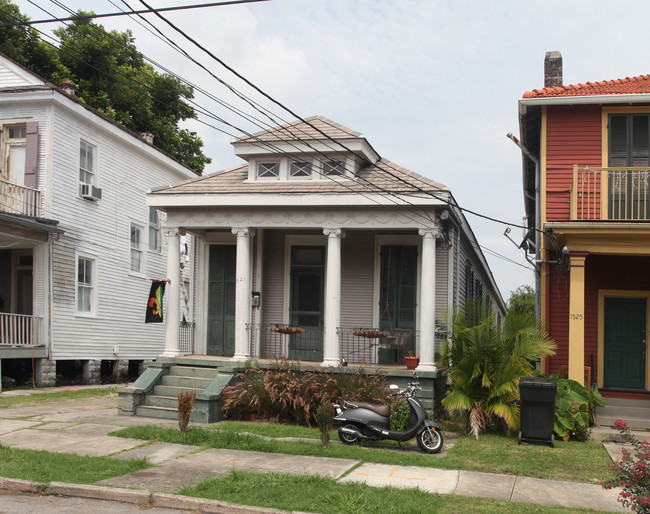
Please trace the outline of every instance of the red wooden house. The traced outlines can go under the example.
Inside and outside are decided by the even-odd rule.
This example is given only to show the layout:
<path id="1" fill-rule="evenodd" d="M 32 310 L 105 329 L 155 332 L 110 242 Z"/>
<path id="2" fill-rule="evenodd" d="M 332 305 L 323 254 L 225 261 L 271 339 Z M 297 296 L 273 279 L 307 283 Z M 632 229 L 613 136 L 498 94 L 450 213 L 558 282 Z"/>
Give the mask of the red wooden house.
<path id="1" fill-rule="evenodd" d="M 541 318 L 558 347 L 557 354 L 543 362 L 544 372 L 552 373 L 563 367 L 571 379 L 596 383 L 606 396 L 650 397 L 650 362 L 646 348 L 650 310 L 650 75 L 566 86 L 562 84 L 562 62 L 559 52 L 549 52 L 545 62 L 545 86 L 525 93 L 519 103 L 521 146 L 524 150 L 523 167 L 524 194 L 529 230 L 526 243 L 539 262 L 538 296 Z"/>

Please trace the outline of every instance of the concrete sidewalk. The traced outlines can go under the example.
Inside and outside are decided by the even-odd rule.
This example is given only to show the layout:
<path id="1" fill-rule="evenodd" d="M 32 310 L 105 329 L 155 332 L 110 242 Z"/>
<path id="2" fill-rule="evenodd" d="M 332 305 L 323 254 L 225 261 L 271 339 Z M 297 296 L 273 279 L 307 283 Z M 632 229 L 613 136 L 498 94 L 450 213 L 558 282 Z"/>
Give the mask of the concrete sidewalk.
<path id="1" fill-rule="evenodd" d="M 616 500 L 618 490 L 604 490 L 598 485 L 528 478 L 515 476 L 422 467 L 364 464 L 359 467 L 355 460 L 283 455 L 222 449 L 201 450 L 197 447 L 163 443 L 150 444 L 139 440 L 113 437 L 106 434 L 125 426 L 153 424 L 178 428 L 177 422 L 146 418 L 117 416 L 117 396 L 93 399 L 53 401 L 32 406 L 0 408 L 0 444 L 17 448 L 51 451 L 91 456 L 111 456 L 118 459 L 145 458 L 156 467 L 131 474 L 111 478 L 90 486 L 67 484 L 50 484 L 51 492 L 94 498 L 118 499 L 133 503 L 151 502 L 156 507 L 200 509 L 204 512 L 273 512 L 273 510 L 231 505 L 174 495 L 182 486 L 195 484 L 207 478 L 222 476 L 233 470 L 320 475 L 334 478 L 344 482 L 361 482 L 372 486 L 417 487 L 428 492 L 492 498 L 575 508 L 589 508 L 607 511 L 625 511 Z M 0 479 L 0 489 L 35 491 L 38 485 L 18 480 Z M 454 446 L 451 438 L 445 449 Z"/>

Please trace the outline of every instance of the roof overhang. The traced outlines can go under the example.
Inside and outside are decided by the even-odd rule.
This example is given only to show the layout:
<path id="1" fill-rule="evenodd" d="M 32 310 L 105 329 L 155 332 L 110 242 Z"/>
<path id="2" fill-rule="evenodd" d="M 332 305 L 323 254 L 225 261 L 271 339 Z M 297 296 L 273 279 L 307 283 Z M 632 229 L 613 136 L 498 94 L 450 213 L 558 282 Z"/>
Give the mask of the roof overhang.
<path id="1" fill-rule="evenodd" d="M 377 162 L 380 157 L 365 138 L 350 138 L 339 140 L 274 140 L 261 139 L 258 141 L 232 142 L 235 154 L 246 160 L 258 156 L 272 155 L 276 157 L 280 155 L 309 154 L 331 155 L 335 154 L 352 153 L 373 164 Z"/>
<path id="2" fill-rule="evenodd" d="M 560 105 L 615 104 L 631 104 L 650 103 L 650 94 L 610 94 L 608 95 L 594 95 L 572 96 L 545 97 L 527 98 L 523 98 L 519 100 L 519 113 L 524 115 L 529 107 L 533 107 L 549 105 Z"/>
<path id="3" fill-rule="evenodd" d="M 302 207 L 306 208 L 327 207 L 348 207 L 352 206 L 367 207 L 381 207 L 385 206 L 396 207 L 402 205 L 406 207 L 447 205 L 448 196 L 445 191 L 436 192 L 440 199 L 425 194 L 404 194 L 394 193 L 390 195 L 382 194 L 340 194 L 295 193 L 273 194 L 269 193 L 231 194 L 188 193 L 184 194 L 158 193 L 153 192 L 147 195 L 147 205 L 164 210 L 166 207 L 177 208 L 212 207 L 216 208 L 231 207 L 248 207 L 252 209 L 263 207 Z"/>
<path id="4" fill-rule="evenodd" d="M 596 254 L 632 255 L 650 255 L 650 245 L 646 244 L 650 237 L 650 223 L 606 222 L 551 222 L 544 225 L 545 231 L 551 230 L 559 247 L 567 246 L 571 252 L 584 251 Z"/>
<path id="5" fill-rule="evenodd" d="M 40 241 L 47 241 L 51 235 L 57 241 L 64 232 L 64 230 L 58 228 L 58 221 L 41 218 L 37 218 L 16 214 L 0 212 L 0 234 L 22 239 L 30 239 Z"/>

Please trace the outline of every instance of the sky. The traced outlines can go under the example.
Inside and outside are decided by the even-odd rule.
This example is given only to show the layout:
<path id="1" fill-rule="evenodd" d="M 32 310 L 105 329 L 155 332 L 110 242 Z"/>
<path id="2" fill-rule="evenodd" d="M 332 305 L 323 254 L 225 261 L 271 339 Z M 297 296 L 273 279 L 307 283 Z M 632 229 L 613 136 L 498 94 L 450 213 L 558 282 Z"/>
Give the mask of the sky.
<path id="1" fill-rule="evenodd" d="M 543 64 L 546 51 L 562 52 L 565 85 L 649 74 L 647 47 L 650 1 L 577 0 L 540 2 L 465 0 L 272 0 L 263 2 L 167 12 L 163 16 L 266 93 L 302 117 L 322 115 L 363 134 L 381 156 L 449 187 L 460 206 L 520 226 L 524 215 L 520 150 L 505 136 L 509 131 L 519 136 L 518 101 L 525 91 L 543 87 Z M 160 65 L 247 113 L 255 112 L 209 75 L 128 16 L 98 19 L 107 29 L 132 30 L 138 50 Z M 504 235 L 506 225 L 466 214 L 505 301 L 519 285 L 534 285 L 534 275 L 521 250 Z M 13 0 L 33 21 L 65 15 L 61 6 L 100 13 L 120 12 L 128 5 L 135 10 L 146 9 L 141 0 Z M 293 116 L 270 103 L 154 15 L 143 16 L 220 79 L 273 111 L 274 119 L 292 121 Z M 212 173 L 243 162 L 233 154 L 230 142 L 242 132 L 209 118 L 201 118 L 212 126 L 195 122 L 187 125 L 204 139 L 204 153 L 213 159 L 203 173 Z M 196 103 L 244 131 L 257 132 L 259 128 L 197 91 Z M 210 0 L 145 0 L 154 8 L 206 3 Z M 522 230 L 514 227 L 510 235 L 518 244 L 523 237 Z M 39 31 L 50 32 L 57 24 L 37 25 Z"/>

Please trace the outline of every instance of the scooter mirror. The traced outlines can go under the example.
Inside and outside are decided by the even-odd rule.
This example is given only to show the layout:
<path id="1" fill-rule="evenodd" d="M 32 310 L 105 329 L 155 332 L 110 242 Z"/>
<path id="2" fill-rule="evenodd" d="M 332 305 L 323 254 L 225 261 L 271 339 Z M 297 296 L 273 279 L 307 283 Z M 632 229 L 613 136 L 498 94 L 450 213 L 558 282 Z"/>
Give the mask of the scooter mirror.
<path id="1" fill-rule="evenodd" d="M 393 391 L 398 390 L 399 388 L 399 386 L 395 384 L 390 384 L 389 387 L 390 390 Z"/>

